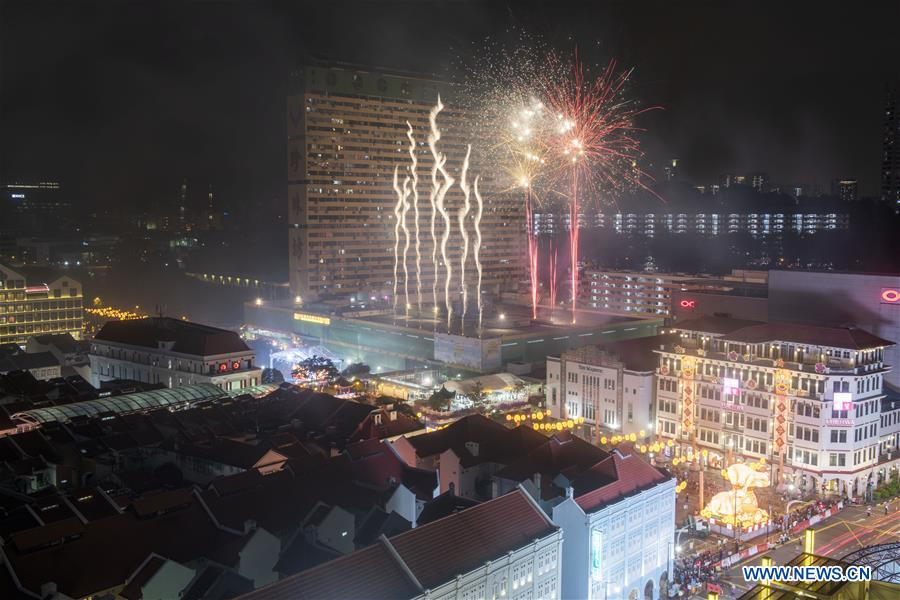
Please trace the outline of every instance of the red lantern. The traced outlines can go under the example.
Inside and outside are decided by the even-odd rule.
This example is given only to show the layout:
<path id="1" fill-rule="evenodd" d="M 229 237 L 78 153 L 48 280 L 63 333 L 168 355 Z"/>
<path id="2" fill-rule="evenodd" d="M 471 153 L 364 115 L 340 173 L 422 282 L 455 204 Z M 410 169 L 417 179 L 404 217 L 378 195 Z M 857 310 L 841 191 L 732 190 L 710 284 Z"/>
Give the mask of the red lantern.
<path id="1" fill-rule="evenodd" d="M 240 368 L 240 361 L 234 361 L 232 364 L 232 370 L 239 370 Z"/>
<path id="2" fill-rule="evenodd" d="M 219 371 L 222 372 L 227 372 L 228 370 L 228 364 L 226 363 L 220 363 L 219 367 Z"/>

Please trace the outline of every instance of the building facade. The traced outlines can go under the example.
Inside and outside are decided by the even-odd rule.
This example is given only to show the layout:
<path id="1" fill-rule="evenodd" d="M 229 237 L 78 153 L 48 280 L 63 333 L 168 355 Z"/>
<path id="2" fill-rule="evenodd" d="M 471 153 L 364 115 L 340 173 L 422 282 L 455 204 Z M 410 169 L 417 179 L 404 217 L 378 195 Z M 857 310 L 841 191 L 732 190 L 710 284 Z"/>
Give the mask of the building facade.
<path id="1" fill-rule="evenodd" d="M 603 311 L 617 312 L 656 317 L 668 317 L 671 313 L 671 297 L 674 290 L 680 289 L 682 281 L 691 277 L 668 274 L 616 271 L 606 271 L 586 270 L 583 276 L 588 306 Z"/>
<path id="2" fill-rule="evenodd" d="M 168 387 L 211 383 L 226 391 L 256 386 L 260 381 L 262 371 L 255 363 L 255 354 L 236 333 L 212 327 L 165 317 L 108 322 L 98 332 L 91 344 L 90 356 L 92 383 L 98 387 L 102 382 L 117 379 L 129 379 L 147 383 L 161 383 Z"/>
<path id="3" fill-rule="evenodd" d="M 565 500 L 553 507 L 553 519 L 563 530 L 564 540 L 562 562 L 562 599 L 567 600 L 628 600 L 665 598 L 661 591 L 666 588 L 675 548 L 675 481 L 634 455 L 615 450 L 604 463 L 611 463 L 619 477 L 615 482 L 580 495 L 576 492 L 571 492 Z"/>
<path id="4" fill-rule="evenodd" d="M 846 230 L 851 226 L 849 213 L 833 210 L 817 209 L 813 211 L 742 213 L 694 212 L 670 213 L 657 212 L 580 214 L 578 220 L 580 229 L 592 229 L 609 230 L 621 234 L 634 234 L 653 237 L 658 233 L 687 233 L 714 236 L 731 233 L 745 232 L 754 235 L 775 235 L 791 231 L 802 234 L 811 234 L 823 231 Z M 570 219 L 568 215 L 554 215 L 550 213 L 540 213 L 534 215 L 534 229 L 540 235 L 548 235 L 555 232 L 568 231 Z"/>
<path id="5" fill-rule="evenodd" d="M 418 195 L 422 294 L 430 299 L 434 277 L 432 231 L 436 218 L 439 238 L 443 229 L 443 217 L 432 209 L 432 155 L 426 140 L 430 130 L 429 113 L 441 97 L 446 106 L 436 119 L 442 135 L 437 149 L 447 157 L 447 172 L 457 181 L 446 194 L 446 209 L 454 216 L 453 231 L 447 245 L 457 273 L 462 244 L 455 218 L 463 205 L 459 171 L 467 152 L 469 117 L 453 99 L 454 93 L 447 83 L 419 76 L 333 63 L 321 63 L 302 67 L 293 74 L 294 93 L 288 99 L 287 113 L 290 280 L 292 296 L 309 297 L 331 294 L 373 293 L 379 297 L 393 292 L 397 198 L 392 180 L 395 167 L 399 168 L 400 183 L 411 171 L 407 122 L 414 132 L 418 183 L 409 198 L 413 202 Z M 504 188 L 473 161 L 469 173 L 469 185 L 480 174 L 479 190 L 485 202 L 481 223 L 482 242 L 483 288 L 488 294 L 521 278 L 524 216 L 521 202 L 498 191 Z M 410 210 L 407 226 L 413 237 L 417 221 Z M 411 269 L 416 251 L 413 240 L 408 262 Z"/>
<path id="6" fill-rule="evenodd" d="M 775 484 L 791 482 L 806 489 L 859 496 L 884 479 L 897 460 L 888 456 L 892 439 L 895 445 L 898 429 L 893 403 L 887 402 L 881 385 L 892 366 L 885 363 L 885 350 L 894 343 L 858 329 L 775 323 L 756 323 L 716 317 L 704 317 L 675 325 L 679 339 L 658 351 L 657 430 L 661 437 L 676 440 L 682 449 L 707 449 L 710 462 L 715 464 L 741 457 L 751 460 L 768 459 Z"/>
<path id="7" fill-rule="evenodd" d="M 654 422 L 652 413 L 655 402 L 655 355 L 651 349 L 663 340 L 658 336 L 612 343 L 604 347 L 588 346 L 563 353 L 558 357 L 548 356 L 546 390 L 547 402 L 553 416 L 562 419 L 585 418 L 584 433 L 587 439 L 598 439 L 602 434 L 612 433 L 645 435 L 653 430 Z"/>
<path id="8" fill-rule="evenodd" d="M 82 295 L 81 284 L 68 276 L 61 276 L 47 283 L 26 280 L 26 276 L 0 264 L 0 344 L 14 343 L 24 347 L 30 336 L 47 333 L 63 334 L 68 332 L 75 339 L 81 339 L 83 330 Z"/>

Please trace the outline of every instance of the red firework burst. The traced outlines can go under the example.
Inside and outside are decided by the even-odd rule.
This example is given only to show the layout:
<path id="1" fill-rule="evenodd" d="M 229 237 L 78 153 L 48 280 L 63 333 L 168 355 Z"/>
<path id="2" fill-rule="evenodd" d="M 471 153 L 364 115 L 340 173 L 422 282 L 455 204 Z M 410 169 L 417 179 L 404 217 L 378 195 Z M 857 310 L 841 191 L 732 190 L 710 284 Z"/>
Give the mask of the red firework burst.
<path id="1" fill-rule="evenodd" d="M 625 97 L 624 87 L 633 70 L 618 70 L 614 59 L 593 78 L 579 60 L 577 50 L 567 65 L 554 53 L 548 57 L 548 73 L 569 73 L 568 76 L 542 79 L 542 96 L 548 108 L 556 117 L 557 135 L 548 137 L 560 181 L 569 188 L 568 193 L 561 193 L 568 203 L 571 282 L 572 321 L 575 322 L 578 293 L 579 223 L 582 202 L 579 193 L 592 202 L 614 201 L 617 195 L 629 185 L 648 189 L 647 183 L 653 180 L 636 165 L 643 154 L 636 133 L 641 131 L 635 124 L 636 116 L 659 107 L 641 108 Z"/>

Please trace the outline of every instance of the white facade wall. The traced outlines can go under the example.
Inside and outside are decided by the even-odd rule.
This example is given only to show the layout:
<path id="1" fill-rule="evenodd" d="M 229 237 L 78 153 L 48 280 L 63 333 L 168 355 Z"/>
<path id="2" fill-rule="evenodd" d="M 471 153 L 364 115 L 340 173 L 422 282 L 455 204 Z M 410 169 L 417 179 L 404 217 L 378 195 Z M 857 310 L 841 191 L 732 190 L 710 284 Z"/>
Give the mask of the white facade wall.
<path id="1" fill-rule="evenodd" d="M 476 569 L 421 595 L 416 599 L 441 600 L 477 600 L 488 599 L 531 600 L 557 600 L 560 596 L 563 544 L 563 534 L 560 529 L 553 533 L 506 555 L 497 558 Z"/>
<path id="2" fill-rule="evenodd" d="M 654 372 L 634 372 L 620 367 L 591 365 L 564 358 L 548 357 L 546 390 L 547 400 L 552 416 L 566 419 L 584 417 L 586 425 L 592 429 L 599 423 L 601 429 L 627 434 L 652 431 L 653 423 L 651 413 L 655 396 Z"/>
<path id="3" fill-rule="evenodd" d="M 199 356 L 176 353 L 162 347 L 154 350 L 139 346 L 133 346 L 93 340 L 90 357 L 92 386 L 99 387 L 101 382 L 117 379 L 130 379 L 147 383 L 161 383 L 168 387 L 212 383 L 227 391 L 258 385 L 261 379 L 262 370 L 255 366 L 255 357 L 252 351 L 211 356 Z M 233 368 L 235 363 L 239 365 L 237 369 Z M 227 365 L 224 371 L 220 365 Z"/>
<path id="4" fill-rule="evenodd" d="M 562 528 L 564 537 L 561 597 L 565 600 L 609 600 L 633 597 L 644 599 L 646 591 L 650 591 L 654 599 L 660 598 L 661 581 L 668 577 L 674 544 L 676 494 L 674 478 L 652 488 L 622 499 L 595 512 L 585 513 L 571 497 L 553 508 L 553 521 Z"/>

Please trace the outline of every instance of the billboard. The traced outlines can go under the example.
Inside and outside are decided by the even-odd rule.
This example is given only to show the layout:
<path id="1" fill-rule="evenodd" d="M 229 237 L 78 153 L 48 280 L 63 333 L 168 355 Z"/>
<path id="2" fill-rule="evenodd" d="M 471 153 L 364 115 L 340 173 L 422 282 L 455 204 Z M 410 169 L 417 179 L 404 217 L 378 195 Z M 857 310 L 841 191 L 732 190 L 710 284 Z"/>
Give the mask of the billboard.
<path id="1" fill-rule="evenodd" d="M 434 359 L 443 362 L 476 370 L 491 370 L 501 368 L 500 338 L 495 338 L 483 340 L 476 338 L 446 334 L 434 334 Z"/>

